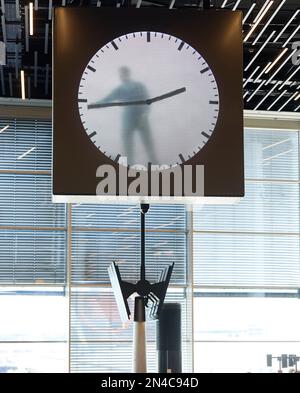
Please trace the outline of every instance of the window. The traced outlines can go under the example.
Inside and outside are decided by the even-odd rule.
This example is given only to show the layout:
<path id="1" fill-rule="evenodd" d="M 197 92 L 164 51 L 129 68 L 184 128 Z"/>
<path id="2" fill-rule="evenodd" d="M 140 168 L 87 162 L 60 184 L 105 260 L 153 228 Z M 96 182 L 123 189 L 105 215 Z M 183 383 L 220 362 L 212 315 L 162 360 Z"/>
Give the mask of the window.
<path id="1" fill-rule="evenodd" d="M 0 313 L 7 316 L 0 328 L 0 371 L 5 372 L 29 371 L 114 372 L 131 371 L 132 323 L 122 326 L 108 279 L 107 268 L 112 261 L 118 261 L 124 279 L 137 279 L 140 261 L 139 246 L 139 207 L 134 205 L 75 205 L 51 204 L 51 122 L 45 121 L 1 119 L 0 129 L 7 127 L 0 135 Z M 173 273 L 168 300 L 182 303 L 183 358 L 185 371 L 190 371 L 192 366 L 190 346 L 192 329 L 187 297 L 187 227 L 184 207 L 176 205 L 156 205 L 151 207 L 146 219 L 147 274 L 150 280 L 156 280 L 162 267 L 174 261 L 176 266 Z M 155 321 L 148 326 L 148 350 L 149 370 L 156 371 Z"/>
<path id="2" fill-rule="evenodd" d="M 270 353 L 275 355 L 300 353 L 299 306 L 300 271 L 299 252 L 299 147 L 298 131 L 258 130 L 250 129 L 245 131 L 246 197 L 237 204 L 230 206 L 205 206 L 194 213 L 194 239 L 195 319 L 194 323 L 195 335 L 195 371 L 234 372 L 249 372 L 272 371 L 266 367 L 266 355 Z"/>

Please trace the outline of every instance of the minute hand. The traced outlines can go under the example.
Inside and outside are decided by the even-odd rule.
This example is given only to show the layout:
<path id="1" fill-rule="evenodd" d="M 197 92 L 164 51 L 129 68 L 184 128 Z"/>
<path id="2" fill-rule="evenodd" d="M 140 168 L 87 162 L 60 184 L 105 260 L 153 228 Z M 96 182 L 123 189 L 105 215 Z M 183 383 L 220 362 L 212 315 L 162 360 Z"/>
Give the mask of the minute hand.
<path id="1" fill-rule="evenodd" d="M 167 93 L 150 99 L 146 100 L 146 102 L 148 105 L 158 101 L 163 100 L 170 97 L 180 94 L 186 91 L 186 89 L 184 86 L 183 88 L 177 89 L 173 91 Z"/>

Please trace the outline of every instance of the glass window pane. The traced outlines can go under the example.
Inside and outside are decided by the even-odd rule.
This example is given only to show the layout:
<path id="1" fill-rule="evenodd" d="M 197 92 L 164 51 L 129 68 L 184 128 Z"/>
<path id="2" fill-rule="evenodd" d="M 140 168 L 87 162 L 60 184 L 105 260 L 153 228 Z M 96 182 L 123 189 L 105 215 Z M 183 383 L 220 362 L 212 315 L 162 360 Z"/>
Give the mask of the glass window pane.
<path id="1" fill-rule="evenodd" d="M 201 207 L 195 207 L 194 224 L 194 229 L 198 231 L 203 231 L 207 230 L 211 231 L 258 232 L 278 232 L 276 233 L 288 232 L 299 233 L 299 185 L 290 183 L 247 182 L 245 196 L 238 203 L 231 205 L 205 205 Z"/>
<path id="2" fill-rule="evenodd" d="M 262 130 L 251 130 L 245 130 L 245 174 L 246 178 L 263 179 L 284 179 L 299 180 L 299 174 L 298 159 L 299 155 L 298 142 L 298 133 L 294 131 Z"/>

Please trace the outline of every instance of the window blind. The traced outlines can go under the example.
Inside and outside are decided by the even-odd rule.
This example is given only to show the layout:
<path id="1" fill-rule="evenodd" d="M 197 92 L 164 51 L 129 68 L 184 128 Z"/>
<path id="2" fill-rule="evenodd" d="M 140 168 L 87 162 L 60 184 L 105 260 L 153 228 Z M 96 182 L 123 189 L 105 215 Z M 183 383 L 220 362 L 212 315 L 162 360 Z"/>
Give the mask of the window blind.
<path id="1" fill-rule="evenodd" d="M 8 285 L 22 284 L 53 285 L 65 285 L 66 279 L 66 210 L 64 205 L 51 204 L 51 138 L 52 133 L 51 122 L 39 120 L 0 119 L 0 257 L 0 283 Z"/>
<path id="2" fill-rule="evenodd" d="M 134 282 L 139 279 L 140 259 L 140 208 L 134 205 L 72 205 L 72 244 L 71 329 L 71 371 L 76 372 L 130 372 L 132 368 L 131 360 L 132 354 L 132 323 L 122 326 L 114 297 L 111 291 L 107 269 L 112 260 L 119 263 L 122 279 Z M 153 282 L 158 279 L 161 268 L 175 261 L 175 266 L 167 301 L 174 301 L 182 303 L 183 356 L 185 371 L 191 371 L 191 352 L 187 349 L 191 338 L 191 316 L 185 289 L 187 283 L 186 266 L 186 225 L 185 210 L 182 205 L 152 205 L 146 216 L 146 278 Z M 148 353 L 148 365 L 150 371 L 157 371 L 157 358 L 155 344 L 155 322 L 151 322 L 147 325 Z"/>
<path id="3" fill-rule="evenodd" d="M 36 170 L 51 170 L 51 163 L 52 127 L 50 121 L 36 120 L 6 119 L 2 118 L 0 121 L 0 130 L 3 130 L 0 134 L 0 169 Z"/>
<path id="4" fill-rule="evenodd" d="M 194 213 L 194 277 L 196 285 L 220 288 L 228 287 L 295 288 L 300 288 L 299 235 L 299 165 L 298 132 L 285 131 L 254 130 L 250 129 L 245 131 L 245 151 L 246 195 L 239 203 L 230 206 L 212 205 L 196 209 Z"/>

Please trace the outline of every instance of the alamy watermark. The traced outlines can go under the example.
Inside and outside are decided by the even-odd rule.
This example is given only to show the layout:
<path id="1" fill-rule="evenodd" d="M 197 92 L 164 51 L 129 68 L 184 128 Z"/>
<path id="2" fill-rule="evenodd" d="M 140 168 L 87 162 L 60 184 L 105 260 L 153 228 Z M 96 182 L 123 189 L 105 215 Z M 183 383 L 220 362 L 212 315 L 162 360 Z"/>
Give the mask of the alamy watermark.
<path id="1" fill-rule="evenodd" d="M 174 166 L 162 165 L 149 165 L 148 168 L 142 165 L 127 165 L 127 157 L 120 157 L 118 166 L 107 164 L 100 165 L 97 169 L 96 176 L 99 181 L 97 182 L 96 193 L 97 196 L 131 196 L 135 197 L 139 196 L 162 197 L 199 197 L 204 196 L 204 165 L 178 165 Z"/>

